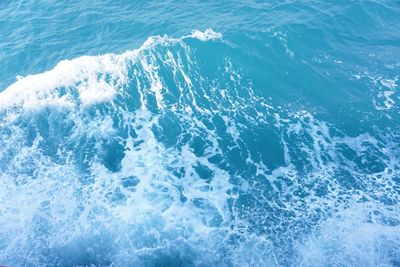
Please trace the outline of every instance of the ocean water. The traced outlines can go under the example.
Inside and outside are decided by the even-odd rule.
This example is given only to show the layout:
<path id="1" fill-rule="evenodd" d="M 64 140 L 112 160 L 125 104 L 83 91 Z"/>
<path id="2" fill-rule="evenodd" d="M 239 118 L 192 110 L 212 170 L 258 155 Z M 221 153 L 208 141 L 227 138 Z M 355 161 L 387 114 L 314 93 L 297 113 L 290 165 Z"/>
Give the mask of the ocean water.
<path id="1" fill-rule="evenodd" d="M 247 0 L 219 1 L 31 1 L 0 0 L 0 265 L 15 266 L 400 266 L 400 1 L 267 1 Z"/>

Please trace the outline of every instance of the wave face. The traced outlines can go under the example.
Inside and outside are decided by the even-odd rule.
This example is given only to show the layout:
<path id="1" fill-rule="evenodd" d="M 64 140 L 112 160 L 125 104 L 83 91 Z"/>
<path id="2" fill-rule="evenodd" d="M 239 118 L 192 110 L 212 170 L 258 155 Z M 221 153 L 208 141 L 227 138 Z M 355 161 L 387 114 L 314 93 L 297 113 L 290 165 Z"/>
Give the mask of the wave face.
<path id="1" fill-rule="evenodd" d="M 121 53 L 79 57 L 60 61 L 50 70 L 19 78 L 0 93 L 0 264 L 10 266 L 400 266 L 400 118 L 398 82 L 399 64 L 392 60 L 399 50 L 390 44 L 396 37 L 360 47 L 357 40 L 364 40 L 358 33 L 336 30 L 336 37 L 312 24 L 301 31 L 294 18 L 276 19 L 275 26 L 266 31 L 260 13 L 269 6 L 252 2 L 249 7 L 255 18 L 246 20 L 252 30 L 243 35 L 207 30 L 195 30 L 178 38 L 157 35 L 150 37 L 137 49 Z M 362 3 L 354 3 L 341 8 L 329 10 L 351 24 L 353 8 L 372 8 Z M 315 36 L 338 41 L 320 49 Z M 279 28 L 285 21 L 294 28 Z M 352 54 L 346 54 L 345 45 L 352 47 Z M 296 13 L 304 4 L 294 3 Z M 332 15 L 322 21 L 331 25 Z M 274 6 L 276 13 L 287 6 Z M 305 39 L 295 39 L 300 31 Z M 306 20 L 322 19 L 317 15 Z M 318 9 L 318 4 L 306 8 Z"/>

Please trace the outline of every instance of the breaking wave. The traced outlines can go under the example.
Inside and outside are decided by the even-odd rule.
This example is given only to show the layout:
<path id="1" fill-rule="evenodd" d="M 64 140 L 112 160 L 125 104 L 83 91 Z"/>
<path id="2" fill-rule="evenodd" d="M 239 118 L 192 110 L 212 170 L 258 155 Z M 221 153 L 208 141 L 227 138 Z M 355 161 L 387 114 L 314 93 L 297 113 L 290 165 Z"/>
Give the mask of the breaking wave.
<path id="1" fill-rule="evenodd" d="M 352 137 L 331 123 L 322 120 L 310 111 L 298 110 L 290 106 L 275 106 L 257 90 L 229 54 L 237 49 L 223 39 L 221 34 L 209 29 L 175 39 L 167 36 L 150 37 L 139 49 L 123 53 L 81 57 L 62 61 L 53 69 L 43 73 L 22 77 L 0 94 L 0 229 L 0 262 L 12 266 L 208 266 L 212 265 L 243 266 L 327 266 L 360 264 L 364 266 L 400 264 L 400 193 L 400 133 L 394 128 L 373 130 Z"/>

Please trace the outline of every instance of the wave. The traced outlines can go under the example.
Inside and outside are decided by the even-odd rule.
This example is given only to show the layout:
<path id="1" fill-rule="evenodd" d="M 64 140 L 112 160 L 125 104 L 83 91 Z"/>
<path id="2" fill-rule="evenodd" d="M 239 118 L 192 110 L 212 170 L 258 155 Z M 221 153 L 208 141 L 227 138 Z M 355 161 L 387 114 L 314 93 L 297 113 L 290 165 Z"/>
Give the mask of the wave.
<path id="1" fill-rule="evenodd" d="M 228 171 L 216 163 L 224 161 L 216 128 L 231 123 L 232 118 L 221 115 L 219 125 L 212 122 L 214 118 L 213 112 L 234 112 L 246 99 L 238 98 L 223 102 L 230 95 L 215 87 L 214 81 L 202 81 L 203 77 L 196 73 L 196 62 L 192 57 L 192 50 L 185 42 L 189 39 L 207 41 L 220 39 L 221 35 L 211 30 L 195 31 L 190 35 L 177 39 L 166 37 L 150 37 L 139 49 L 118 55 L 110 54 L 94 57 L 84 56 L 76 59 L 63 61 L 50 71 L 22 78 L 1 93 L 1 153 L 2 209 L 6 211 L 0 222 L 4 231 L 0 240 L 4 247 L 1 254 L 2 261 L 10 264 L 49 265 L 110 265 L 120 266 L 135 264 L 144 265 L 181 258 L 183 262 L 205 262 L 204 255 L 209 255 L 209 264 L 224 259 L 226 239 L 233 233 L 228 202 L 235 198 Z M 229 81 L 234 84 L 239 77 L 225 61 Z M 235 125 L 229 125 L 229 134 L 235 136 Z"/>
<path id="2" fill-rule="evenodd" d="M 352 137 L 308 111 L 295 109 L 290 106 L 275 106 L 265 99 L 236 64 L 231 52 L 237 50 L 224 41 L 221 34 L 209 29 L 178 38 L 152 36 L 138 49 L 120 54 L 109 54 L 61 61 L 50 71 L 21 78 L 0 94 L 0 181 L 1 185 L 0 198 L 0 262 L 10 265 L 55 266 L 80 266 L 219 265 L 236 266 L 325 265 L 342 256 L 347 258 L 346 249 L 351 245 L 353 258 L 348 263 L 362 262 L 371 266 L 380 255 L 384 255 L 384 264 L 395 264 L 398 254 L 388 246 L 398 247 L 400 243 L 396 230 L 398 226 L 399 196 L 397 192 L 399 171 L 399 134 L 396 130 L 371 132 Z M 386 253 L 365 259 L 364 255 L 384 248 Z M 371 224 L 375 225 L 376 240 L 366 236 Z M 355 227 L 351 213 L 355 209 L 359 211 Z M 370 217 L 380 211 L 383 215 L 370 223 Z M 361 245 L 358 255 L 353 247 Z M 338 228 L 342 234 L 334 235 Z"/>

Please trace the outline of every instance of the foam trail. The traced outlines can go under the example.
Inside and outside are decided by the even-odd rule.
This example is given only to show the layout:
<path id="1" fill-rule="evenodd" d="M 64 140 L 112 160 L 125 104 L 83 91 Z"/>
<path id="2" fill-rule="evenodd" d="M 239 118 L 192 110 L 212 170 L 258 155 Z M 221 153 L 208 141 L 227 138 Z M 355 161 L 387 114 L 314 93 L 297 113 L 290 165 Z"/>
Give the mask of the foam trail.
<path id="1" fill-rule="evenodd" d="M 400 197 L 398 191 L 400 168 L 399 130 L 395 128 L 374 129 L 358 134 L 349 135 L 331 122 L 322 120 L 319 115 L 290 105 L 282 106 L 273 105 L 252 83 L 236 64 L 237 47 L 225 44 L 221 34 L 208 29 L 177 38 L 162 36 L 149 37 L 140 48 L 120 54 L 109 54 L 91 57 L 85 56 L 60 62 L 55 68 L 46 72 L 21 78 L 0 94 L 0 262 L 10 266 L 156 266 L 164 264 L 190 266 L 283 266 L 353 264 L 360 262 L 367 266 L 375 263 L 397 265 L 399 241 L 398 233 Z M 397 84 L 382 80 L 385 90 Z M 215 58 L 208 62 L 210 49 Z"/>

